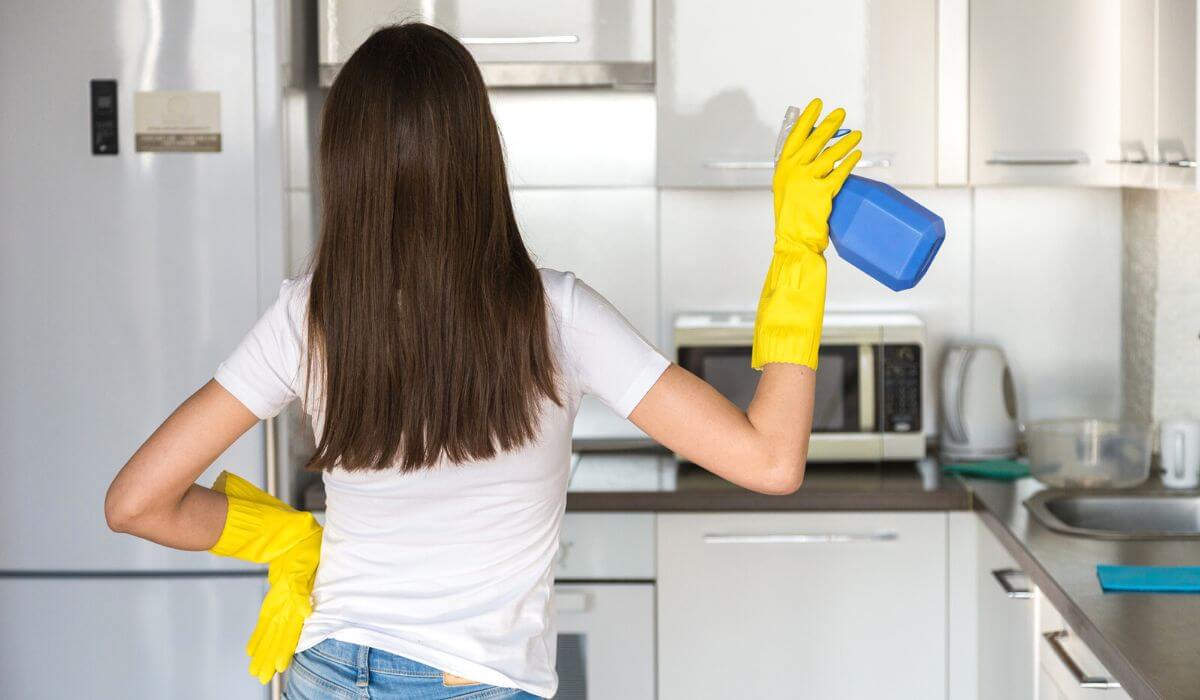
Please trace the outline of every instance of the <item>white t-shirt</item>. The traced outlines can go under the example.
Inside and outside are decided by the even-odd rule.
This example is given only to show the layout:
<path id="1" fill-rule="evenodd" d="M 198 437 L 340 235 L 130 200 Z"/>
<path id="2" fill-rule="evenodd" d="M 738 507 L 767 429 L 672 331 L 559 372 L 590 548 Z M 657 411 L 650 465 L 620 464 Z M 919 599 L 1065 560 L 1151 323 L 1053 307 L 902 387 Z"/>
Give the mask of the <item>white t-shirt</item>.
<path id="1" fill-rule="evenodd" d="M 556 693 L 556 627 L 553 602 L 553 560 L 557 551 L 569 475 L 572 426 L 582 394 L 594 394 L 623 418 L 631 412 L 670 363 L 603 298 L 571 273 L 543 270 L 553 349 L 563 386 L 562 407 L 545 400 L 537 439 L 522 448 L 482 462 L 441 465 L 405 475 L 395 469 L 351 472 L 338 468 L 323 473 L 327 502 L 322 554 L 314 589 L 314 613 L 305 621 L 298 652 L 330 637 L 387 651 L 479 682 L 520 689 L 547 698 Z M 215 374 L 215 379 L 261 419 L 272 417 L 304 392 L 305 332 L 310 276 L 283 282 L 278 299 Z M 314 433 L 320 436 L 322 417 L 312 416 Z"/>

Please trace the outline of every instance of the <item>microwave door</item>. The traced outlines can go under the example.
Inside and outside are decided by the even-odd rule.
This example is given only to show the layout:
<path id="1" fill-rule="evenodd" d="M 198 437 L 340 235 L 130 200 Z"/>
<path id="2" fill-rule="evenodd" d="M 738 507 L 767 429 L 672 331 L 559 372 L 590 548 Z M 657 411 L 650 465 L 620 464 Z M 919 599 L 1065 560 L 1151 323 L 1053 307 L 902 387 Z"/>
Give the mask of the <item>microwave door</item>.
<path id="1" fill-rule="evenodd" d="M 865 377 L 860 365 L 857 346 L 829 345 L 820 348 L 816 378 L 813 426 L 813 433 L 857 433 L 862 430 L 861 389 L 865 378 L 869 382 L 869 371 Z"/>

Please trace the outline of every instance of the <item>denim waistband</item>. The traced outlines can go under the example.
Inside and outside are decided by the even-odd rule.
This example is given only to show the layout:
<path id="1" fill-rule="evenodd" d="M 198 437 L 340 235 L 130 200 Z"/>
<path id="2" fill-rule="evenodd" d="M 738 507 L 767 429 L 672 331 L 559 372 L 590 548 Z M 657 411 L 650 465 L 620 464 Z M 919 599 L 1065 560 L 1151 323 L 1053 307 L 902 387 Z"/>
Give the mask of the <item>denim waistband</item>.
<path id="1" fill-rule="evenodd" d="M 442 677 L 443 671 L 398 655 L 362 645 L 346 642 L 331 638 L 326 638 L 308 650 L 334 661 L 353 668 L 365 668 L 372 672 L 392 673 L 400 675 Z"/>

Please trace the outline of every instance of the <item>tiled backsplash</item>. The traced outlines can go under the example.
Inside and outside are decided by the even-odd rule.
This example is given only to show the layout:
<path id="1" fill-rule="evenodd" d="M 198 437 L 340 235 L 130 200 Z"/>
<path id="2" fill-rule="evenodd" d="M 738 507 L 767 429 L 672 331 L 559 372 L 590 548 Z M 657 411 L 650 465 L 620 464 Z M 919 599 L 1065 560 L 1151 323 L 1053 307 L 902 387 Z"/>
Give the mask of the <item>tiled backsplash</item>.
<path id="1" fill-rule="evenodd" d="M 1182 415 L 1200 418 L 1200 222 L 1200 194 L 1193 191 L 1131 190 L 1123 192 L 1124 259 L 1123 332 L 1124 416 L 1143 421 L 1157 421 Z"/>

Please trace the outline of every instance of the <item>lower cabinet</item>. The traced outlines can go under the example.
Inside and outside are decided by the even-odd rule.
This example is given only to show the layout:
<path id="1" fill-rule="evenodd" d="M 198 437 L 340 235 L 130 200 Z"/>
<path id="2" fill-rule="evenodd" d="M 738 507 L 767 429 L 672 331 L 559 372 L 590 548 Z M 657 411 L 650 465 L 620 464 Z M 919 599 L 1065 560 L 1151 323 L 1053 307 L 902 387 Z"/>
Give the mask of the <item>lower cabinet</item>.
<path id="1" fill-rule="evenodd" d="M 657 532 L 657 569 L 659 699 L 798 697 L 854 699 L 903 698 L 926 700 L 946 697 L 947 619 L 947 514 L 886 512 L 810 513 L 723 513 L 659 514 Z"/>
<path id="2" fill-rule="evenodd" d="M 1038 665 L 1037 700 L 1086 700 L 1092 698 L 1111 700 L 1129 700 L 1129 696 L 1111 674 L 1080 639 L 1040 590 L 1035 595 L 1035 625 L 1038 641 L 1037 651 Z"/>
<path id="3" fill-rule="evenodd" d="M 977 618 L 978 700 L 1030 700 L 1034 698 L 1035 660 L 1034 593 L 1031 583 L 1005 548 L 984 524 L 979 523 L 977 529 Z"/>

